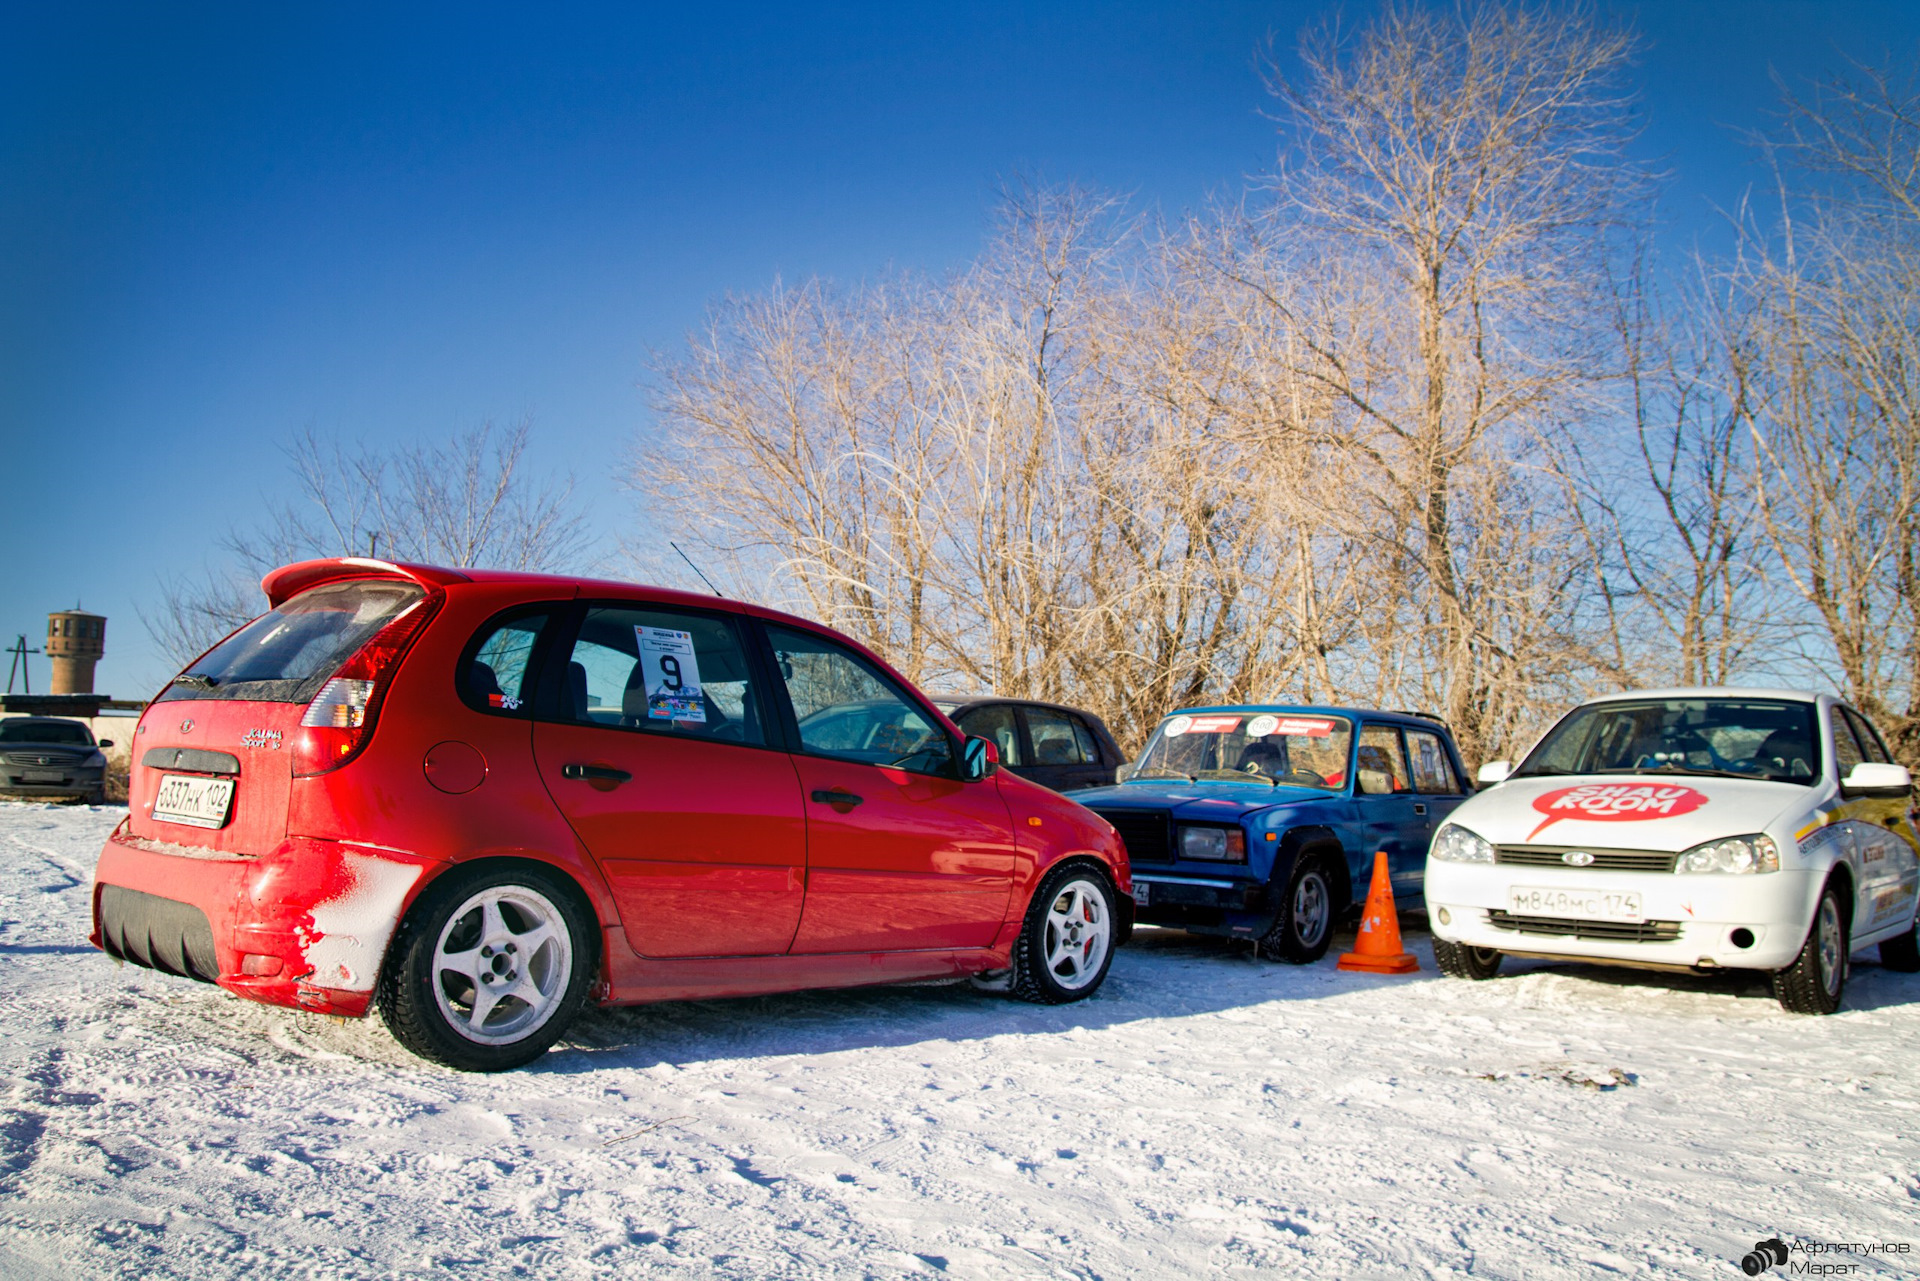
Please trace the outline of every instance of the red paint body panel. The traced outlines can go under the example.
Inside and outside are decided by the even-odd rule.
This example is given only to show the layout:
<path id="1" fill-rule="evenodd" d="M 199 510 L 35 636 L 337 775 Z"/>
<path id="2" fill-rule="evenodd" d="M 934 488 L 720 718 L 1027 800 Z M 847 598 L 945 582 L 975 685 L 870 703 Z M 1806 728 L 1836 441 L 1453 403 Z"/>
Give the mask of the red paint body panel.
<path id="1" fill-rule="evenodd" d="M 805 908 L 793 952 L 816 953 L 989 947 L 1005 917 L 1015 863 L 1011 820 L 993 777 L 969 783 L 841 760 L 795 756 L 803 791 L 845 792 L 862 797 L 858 805 L 834 805 L 811 800 L 807 807 L 807 891 Z"/>
<path id="2" fill-rule="evenodd" d="M 651 957 L 783 954 L 794 938 L 806 889 L 806 831 L 800 787 L 792 759 L 783 751 L 723 742 L 706 742 L 572 724 L 540 723 L 533 728 L 536 753 L 547 790 L 606 874 L 632 950 Z M 626 784 L 562 777 L 565 763 L 614 766 L 634 775 Z"/>
<path id="3" fill-rule="evenodd" d="M 358 575 L 409 578 L 444 594 L 439 608 L 398 664 L 365 747 L 344 766 L 316 777 L 292 778 L 291 749 L 301 705 L 193 699 L 152 704 L 135 734 L 131 817 L 102 850 L 96 881 L 195 905 L 212 925 L 221 987 L 259 1001 L 350 1015 L 365 1013 L 389 939 L 409 906 L 436 877 L 472 859 L 527 859 L 559 870 L 579 886 L 604 931 L 602 1002 L 613 1004 L 899 982 L 1004 968 L 1038 878 L 1064 857 L 1102 864 L 1123 897 L 1131 889 L 1124 848 L 1106 823 L 1073 802 L 1003 771 L 975 784 L 737 744 L 624 736 L 615 762 L 604 730 L 479 711 L 460 700 L 454 680 L 461 653 L 485 622 L 504 609 L 542 601 L 566 608 L 578 595 L 739 613 L 817 632 L 859 650 L 912 689 L 876 656 L 826 628 L 767 609 L 627 583 L 333 560 L 286 567 L 264 580 L 276 601 L 320 583 Z M 213 831 L 154 821 L 149 813 L 162 772 L 139 764 L 148 748 L 181 746 L 230 752 L 242 763 L 230 824 Z M 575 758 L 627 768 L 635 780 L 605 791 L 557 773 Z M 428 759 L 445 759 L 454 744 L 462 791 L 435 785 Z M 807 798 L 839 786 L 865 798 L 847 813 Z"/>

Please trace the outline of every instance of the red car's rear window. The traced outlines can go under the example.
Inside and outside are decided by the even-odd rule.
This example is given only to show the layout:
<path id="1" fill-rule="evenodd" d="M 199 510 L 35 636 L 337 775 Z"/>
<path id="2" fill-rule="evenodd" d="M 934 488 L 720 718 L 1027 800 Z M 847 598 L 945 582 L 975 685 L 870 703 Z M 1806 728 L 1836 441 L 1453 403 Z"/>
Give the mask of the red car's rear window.
<path id="1" fill-rule="evenodd" d="M 328 583 L 299 594 L 241 629 L 188 668 L 156 700 L 231 700 L 303 703 L 309 701 L 335 672 L 384 626 L 423 598 L 424 590 L 416 584 L 378 579 Z"/>

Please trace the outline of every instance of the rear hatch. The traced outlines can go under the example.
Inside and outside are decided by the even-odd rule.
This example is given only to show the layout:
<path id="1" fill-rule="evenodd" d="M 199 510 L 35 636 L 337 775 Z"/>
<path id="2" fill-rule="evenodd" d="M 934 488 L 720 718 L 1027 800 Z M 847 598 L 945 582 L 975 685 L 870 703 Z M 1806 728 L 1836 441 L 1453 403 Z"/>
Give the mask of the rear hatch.
<path id="1" fill-rule="evenodd" d="M 362 712 L 352 704 L 357 688 L 370 682 L 335 680 L 340 670 L 389 625 L 419 612 L 428 593 L 419 583 L 391 578 L 356 578 L 326 582 L 297 594 L 239 630 L 187 667 L 146 710 L 133 740 L 129 833 L 136 837 L 233 853 L 260 854 L 272 851 L 286 836 L 291 782 L 296 773 L 315 773 L 311 740 L 341 735 L 337 727 Z"/>

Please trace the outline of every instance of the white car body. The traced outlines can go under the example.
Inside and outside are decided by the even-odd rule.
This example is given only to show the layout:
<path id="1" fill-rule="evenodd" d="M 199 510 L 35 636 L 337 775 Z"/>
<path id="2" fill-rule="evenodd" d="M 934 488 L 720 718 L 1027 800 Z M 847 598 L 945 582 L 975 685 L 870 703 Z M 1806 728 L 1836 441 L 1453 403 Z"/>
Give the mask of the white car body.
<path id="1" fill-rule="evenodd" d="M 1670 772 L 1527 776 L 1522 772 L 1466 800 L 1448 820 L 1494 846 L 1493 864 L 1427 860 L 1425 892 L 1435 938 L 1510 954 L 1599 961 L 1663 969 L 1739 968 L 1771 971 L 1790 966 L 1806 943 L 1821 890 L 1838 873 L 1850 886 L 1850 952 L 1912 930 L 1920 894 L 1920 818 L 1913 796 L 1845 796 L 1835 770 L 1833 717 L 1841 703 L 1830 695 L 1784 690 L 1698 688 L 1640 691 L 1590 700 L 1581 707 L 1632 700 L 1749 698 L 1816 703 L 1821 763 L 1812 785 Z M 1771 837 L 1778 849 L 1779 871 L 1682 873 L 1671 870 L 1679 855 L 1704 843 L 1759 833 Z"/>

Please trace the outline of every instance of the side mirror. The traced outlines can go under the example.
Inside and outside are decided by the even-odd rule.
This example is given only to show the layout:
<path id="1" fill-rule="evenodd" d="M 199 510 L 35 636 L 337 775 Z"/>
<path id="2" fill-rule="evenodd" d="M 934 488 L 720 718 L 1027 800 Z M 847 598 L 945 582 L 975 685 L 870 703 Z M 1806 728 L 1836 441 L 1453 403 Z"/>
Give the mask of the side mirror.
<path id="1" fill-rule="evenodd" d="M 1896 799 L 1909 797 L 1912 792 L 1912 776 L 1906 768 L 1896 764 L 1864 762 L 1855 765 L 1841 782 L 1840 789 L 1844 797 L 1872 797 Z"/>
<path id="2" fill-rule="evenodd" d="M 1489 786 L 1505 782 L 1513 773 L 1513 763 L 1507 760 L 1494 760 L 1484 764 L 1478 769 L 1477 780 L 1480 785 Z"/>
<path id="3" fill-rule="evenodd" d="M 991 775 L 998 767 L 998 753 L 993 743 L 985 738 L 970 735 L 963 743 L 961 759 L 961 776 L 964 781 L 979 781 Z"/>
<path id="4" fill-rule="evenodd" d="M 96 746 L 101 749 L 111 748 L 115 745 L 113 740 L 105 739 L 101 739 L 97 741 Z"/>

